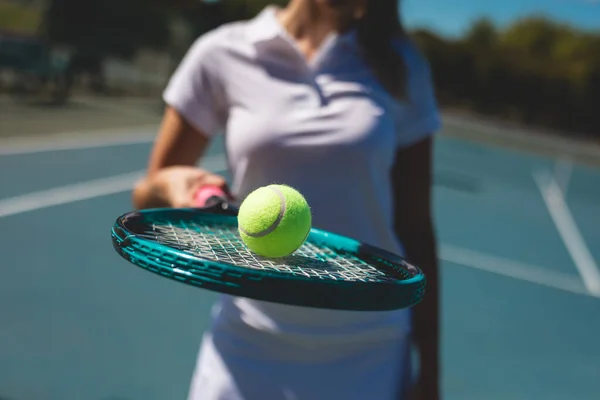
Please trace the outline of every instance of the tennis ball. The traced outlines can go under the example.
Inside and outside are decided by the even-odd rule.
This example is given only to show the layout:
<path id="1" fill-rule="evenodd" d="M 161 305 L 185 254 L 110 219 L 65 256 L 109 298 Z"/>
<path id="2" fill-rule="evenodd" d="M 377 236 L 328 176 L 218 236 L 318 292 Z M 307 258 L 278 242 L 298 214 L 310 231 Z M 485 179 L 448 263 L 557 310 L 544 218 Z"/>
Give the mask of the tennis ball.
<path id="1" fill-rule="evenodd" d="M 242 240 L 249 250 L 261 256 L 277 258 L 286 256 L 297 250 L 305 241 L 310 231 L 312 221 L 311 210 L 303 195 L 295 189 L 285 185 L 278 185 L 274 184 L 259 188 L 252 192 L 245 198 L 240 206 L 238 216 L 238 229 Z"/>

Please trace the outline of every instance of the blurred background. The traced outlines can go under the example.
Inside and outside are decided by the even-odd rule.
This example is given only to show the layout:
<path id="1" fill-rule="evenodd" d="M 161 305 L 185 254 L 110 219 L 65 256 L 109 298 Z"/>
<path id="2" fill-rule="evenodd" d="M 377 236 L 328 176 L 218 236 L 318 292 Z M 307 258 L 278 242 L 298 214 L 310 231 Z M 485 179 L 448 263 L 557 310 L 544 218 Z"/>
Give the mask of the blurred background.
<path id="1" fill-rule="evenodd" d="M 24 400 L 72 400 L 185 399 L 201 334 L 206 327 L 213 295 L 156 278 L 124 264 L 111 249 L 109 233 L 114 218 L 130 209 L 130 186 L 142 174 L 162 113 L 161 91 L 195 37 L 226 22 L 251 18 L 267 4 L 287 1 L 239 0 L 0 0 L 0 269 L 0 398 Z M 403 0 L 401 19 L 430 62 L 445 123 L 435 152 L 435 212 L 443 274 L 443 386 L 445 399 L 598 399 L 600 391 L 600 196 L 600 2 L 592 0 L 508 0 L 501 2 L 426 0 Z M 227 176 L 222 139 L 216 139 L 202 165 Z M 92 260 L 80 261 L 91 252 Z"/>

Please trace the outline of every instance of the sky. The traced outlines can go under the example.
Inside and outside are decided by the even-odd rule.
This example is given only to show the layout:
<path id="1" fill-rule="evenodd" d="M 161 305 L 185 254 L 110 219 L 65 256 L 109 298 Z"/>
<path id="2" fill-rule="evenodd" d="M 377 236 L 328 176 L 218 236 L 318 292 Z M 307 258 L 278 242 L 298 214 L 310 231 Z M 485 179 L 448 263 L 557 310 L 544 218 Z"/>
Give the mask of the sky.
<path id="1" fill-rule="evenodd" d="M 409 28 L 424 27 L 431 29 L 445 36 L 455 37 L 461 35 L 469 26 L 472 21 L 482 16 L 486 16 L 493 20 L 498 26 L 506 25 L 518 18 L 534 14 L 544 14 L 553 19 L 568 23 L 574 26 L 586 29 L 600 31 L 600 0 L 402 0 L 401 7 L 404 22 Z"/>
<path id="2" fill-rule="evenodd" d="M 459 36 L 469 27 L 471 22 L 479 17 L 484 16 L 488 17 L 499 26 L 506 25 L 518 18 L 534 14 L 542 13 L 553 19 L 563 22 L 588 30 L 600 31 L 600 0 L 400 0 L 403 20 L 408 28 L 423 27 L 433 30 L 445 36 L 454 37 Z M 208 2 L 217 0 L 203 0 Z"/>

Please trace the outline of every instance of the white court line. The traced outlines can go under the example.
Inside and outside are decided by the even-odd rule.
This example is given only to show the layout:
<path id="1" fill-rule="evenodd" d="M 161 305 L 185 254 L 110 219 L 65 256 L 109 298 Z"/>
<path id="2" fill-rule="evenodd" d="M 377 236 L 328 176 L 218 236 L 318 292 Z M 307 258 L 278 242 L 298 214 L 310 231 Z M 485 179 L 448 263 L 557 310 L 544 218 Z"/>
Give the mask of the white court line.
<path id="1" fill-rule="evenodd" d="M 516 143 L 521 143 L 527 145 L 545 146 L 560 154 L 580 154 L 596 158 L 600 157 L 600 145 L 591 141 L 582 141 L 579 139 L 572 139 L 541 129 L 510 126 L 503 126 L 498 122 L 465 116 L 461 116 L 451 112 L 443 112 L 443 120 L 445 125 L 452 129 L 469 129 L 478 131 L 479 134 L 491 137 L 500 137 L 507 138 Z"/>
<path id="2" fill-rule="evenodd" d="M 135 182 L 146 172 L 142 170 L 135 172 L 73 184 L 4 199 L 0 199 L 0 218 L 37 210 L 54 206 L 67 204 L 75 202 L 128 191 L 131 190 Z M 203 168 L 213 171 L 221 171 L 227 168 L 226 160 L 221 156 L 212 156 L 205 159 L 202 164 Z"/>
<path id="3" fill-rule="evenodd" d="M 442 260 L 467 267 L 484 271 L 503 276 L 544 286 L 568 292 L 595 297 L 600 297 L 598 294 L 589 292 L 579 279 L 569 275 L 552 271 L 536 266 L 491 255 L 458 247 L 447 245 L 440 245 L 440 256 Z"/>
<path id="4" fill-rule="evenodd" d="M 551 174 L 535 173 L 533 175 L 548 209 L 551 217 L 571 257 L 583 280 L 585 286 L 590 293 L 595 296 L 600 296 L 600 272 L 597 265 L 588 248 L 576 224 L 557 181 Z"/>
<path id="5" fill-rule="evenodd" d="M 20 155 L 47 152 L 69 150 L 89 149 L 107 147 L 151 143 L 155 140 L 156 134 L 158 128 L 153 125 L 150 126 L 134 127 L 126 129 L 99 131 L 89 131 L 56 134 L 49 137 L 45 137 L 41 135 L 24 139 L 8 140 L 0 142 L 0 156 L 9 155 Z M 141 133 L 137 133 L 132 134 L 132 131 Z"/>
<path id="6" fill-rule="evenodd" d="M 569 186 L 572 174 L 573 167 L 571 158 L 567 156 L 558 159 L 555 164 L 554 171 L 554 175 L 555 179 L 558 184 L 560 189 L 563 194 L 563 197 L 567 197 Z"/>
<path id="7" fill-rule="evenodd" d="M 70 203 L 123 192 L 132 189 L 133 184 L 143 175 L 144 171 L 141 171 L 119 175 L 108 178 L 97 179 L 77 184 L 68 185 L 47 190 L 44 190 L 6 199 L 0 200 L 0 217 L 4 217 L 64 204 Z"/>

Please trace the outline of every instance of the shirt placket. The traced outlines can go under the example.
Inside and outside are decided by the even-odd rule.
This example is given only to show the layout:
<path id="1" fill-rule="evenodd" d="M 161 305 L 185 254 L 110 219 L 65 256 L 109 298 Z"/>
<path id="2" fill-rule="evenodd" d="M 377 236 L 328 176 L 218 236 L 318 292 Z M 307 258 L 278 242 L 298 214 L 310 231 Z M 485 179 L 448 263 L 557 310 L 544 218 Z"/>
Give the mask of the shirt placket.
<path id="1" fill-rule="evenodd" d="M 319 106 L 323 106 L 327 105 L 327 97 L 323 89 L 323 85 L 328 81 L 321 74 L 321 72 L 330 58 L 338 40 L 337 35 L 333 34 L 326 39 L 311 61 L 306 60 L 306 59 L 292 38 L 285 36 L 283 38 L 287 44 L 292 48 L 307 84 L 309 84 L 314 91 L 315 96 L 317 97 Z"/>

